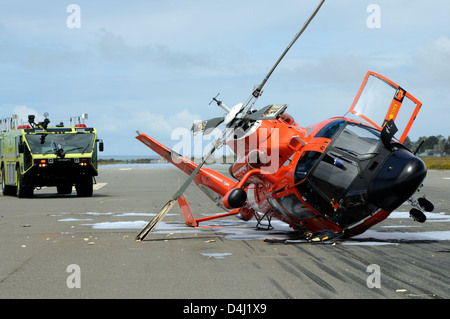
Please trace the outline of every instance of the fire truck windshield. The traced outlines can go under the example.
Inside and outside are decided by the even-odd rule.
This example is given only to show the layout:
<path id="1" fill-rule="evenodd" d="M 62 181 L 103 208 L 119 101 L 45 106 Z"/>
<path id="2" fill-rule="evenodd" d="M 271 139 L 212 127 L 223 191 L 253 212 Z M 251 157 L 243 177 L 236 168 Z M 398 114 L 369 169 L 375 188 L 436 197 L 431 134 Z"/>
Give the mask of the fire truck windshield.
<path id="1" fill-rule="evenodd" d="M 92 151 L 94 140 L 94 133 L 70 134 L 64 133 L 66 134 L 29 134 L 25 137 L 32 153 L 35 154 L 54 154 L 58 150 L 62 149 L 65 154 L 76 153 L 84 153 Z"/>

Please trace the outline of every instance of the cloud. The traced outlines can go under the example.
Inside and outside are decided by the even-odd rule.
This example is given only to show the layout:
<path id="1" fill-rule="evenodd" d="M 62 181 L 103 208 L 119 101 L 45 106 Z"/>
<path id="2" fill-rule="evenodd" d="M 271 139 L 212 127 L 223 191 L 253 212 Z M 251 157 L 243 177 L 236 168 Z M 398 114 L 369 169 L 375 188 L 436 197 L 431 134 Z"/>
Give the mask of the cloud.
<path id="1" fill-rule="evenodd" d="M 138 110 L 128 111 L 124 109 L 122 114 L 109 114 L 103 113 L 98 121 L 96 121 L 104 133 L 114 133 L 118 131 L 117 128 L 125 129 L 138 130 L 151 134 L 164 137 L 170 137 L 172 131 L 178 128 L 190 129 L 194 121 L 202 119 L 200 116 L 192 113 L 188 110 L 182 110 L 174 114 L 169 114 L 169 115 L 149 110 Z"/>
<path id="2" fill-rule="evenodd" d="M 368 64 L 362 57 L 349 54 L 345 55 L 335 54 L 327 54 L 321 58 L 304 66 L 299 68 L 299 73 L 304 75 L 309 81 L 332 83 L 337 84 L 345 82 L 345 83 L 358 81 L 362 80 L 361 76 L 367 72 L 368 68 Z"/>
<path id="3" fill-rule="evenodd" d="M 415 61 L 420 70 L 427 78 L 430 81 L 435 85 L 447 88 L 450 84 L 450 37 L 441 34 L 437 39 L 428 42 L 417 49 L 415 53 Z"/>
<path id="4" fill-rule="evenodd" d="M 178 128 L 190 129 L 194 121 L 202 119 L 200 116 L 192 113 L 188 110 L 183 110 L 174 114 L 166 115 L 156 113 L 152 111 L 145 110 L 140 112 L 135 112 L 131 115 L 133 116 L 135 125 L 142 129 L 150 132 L 154 134 L 170 136 L 171 132 Z"/>
<path id="5" fill-rule="evenodd" d="M 199 70 L 211 68 L 216 64 L 208 53 L 204 53 L 194 47 L 177 48 L 163 43 L 154 42 L 148 43 L 130 44 L 120 35 L 114 33 L 103 27 L 98 30 L 84 33 L 74 40 L 70 37 L 53 36 L 50 32 L 47 38 L 42 40 L 25 37 L 14 38 L 14 33 L 0 34 L 0 56 L 4 65 L 8 60 L 8 64 L 29 71 L 42 71 L 59 73 L 66 72 L 76 73 L 81 71 L 94 70 L 100 70 L 104 73 L 121 73 L 129 71 L 134 72 L 140 68 L 148 69 L 149 68 L 161 70 L 167 68 L 174 70 L 199 69 Z"/>
<path id="6" fill-rule="evenodd" d="M 88 59 L 95 59 L 96 63 L 102 65 L 112 64 L 116 70 L 129 70 L 136 72 L 143 69 L 148 70 L 150 74 L 157 72 L 161 76 L 170 78 L 173 76 L 206 77 L 222 75 L 231 76 L 246 74 L 253 74 L 261 68 L 254 66 L 258 64 L 243 50 L 238 48 L 227 48 L 218 46 L 200 47 L 195 45 L 183 46 L 162 41 L 142 42 L 138 44 L 130 44 L 124 37 L 104 28 L 100 28 L 89 41 L 88 51 L 81 54 Z"/>
<path id="7" fill-rule="evenodd" d="M 35 115 L 35 122 L 43 121 L 44 117 L 40 112 L 34 109 L 24 105 L 20 105 L 22 106 L 15 106 L 13 109 L 12 114 L 14 114 L 18 115 L 19 121 L 19 123 L 28 123 L 28 115 Z"/>
<path id="8" fill-rule="evenodd" d="M 89 51 L 93 51 L 94 54 L 91 57 L 95 62 L 113 64 L 117 69 L 121 69 L 120 64 L 124 67 L 134 66 L 159 68 L 168 67 L 175 70 L 180 69 L 210 67 L 208 56 L 186 50 L 177 50 L 166 45 L 157 43 L 140 45 L 129 45 L 122 37 L 103 29 L 98 34 Z M 84 56 L 90 55 L 90 53 L 85 53 Z"/>
<path id="9" fill-rule="evenodd" d="M 212 141 L 207 138 L 203 139 L 201 133 L 194 139 L 190 130 L 193 123 L 201 119 L 201 117 L 187 110 L 182 110 L 173 114 L 168 115 L 153 111 L 147 110 L 125 110 L 120 114 L 107 114 L 103 113 L 98 119 L 95 119 L 95 125 L 100 135 L 108 146 L 107 151 L 110 154 L 121 154 L 125 153 L 132 154 L 153 154 L 153 152 L 134 140 L 135 132 L 139 131 L 148 135 L 170 148 L 172 148 L 186 156 L 191 155 L 191 146 L 196 150 L 201 150 Z"/>

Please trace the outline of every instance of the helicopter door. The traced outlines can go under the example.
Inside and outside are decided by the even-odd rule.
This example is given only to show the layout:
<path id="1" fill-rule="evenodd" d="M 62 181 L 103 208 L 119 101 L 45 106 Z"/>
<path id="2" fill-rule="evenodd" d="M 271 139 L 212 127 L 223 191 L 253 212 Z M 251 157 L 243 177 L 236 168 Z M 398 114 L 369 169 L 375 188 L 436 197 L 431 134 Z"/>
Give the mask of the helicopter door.
<path id="1" fill-rule="evenodd" d="M 398 130 L 396 137 L 400 143 L 403 143 L 421 107 L 422 103 L 420 102 L 402 88 L 390 80 L 374 72 L 369 71 L 366 76 L 349 111 L 351 113 L 361 118 L 376 128 L 381 131 L 385 121 L 394 120 Z"/>

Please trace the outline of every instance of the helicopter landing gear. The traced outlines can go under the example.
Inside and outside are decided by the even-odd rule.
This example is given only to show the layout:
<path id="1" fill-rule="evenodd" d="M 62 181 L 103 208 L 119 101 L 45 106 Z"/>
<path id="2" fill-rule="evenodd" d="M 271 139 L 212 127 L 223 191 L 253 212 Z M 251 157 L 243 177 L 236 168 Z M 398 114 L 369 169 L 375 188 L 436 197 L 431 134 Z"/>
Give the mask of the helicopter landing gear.
<path id="1" fill-rule="evenodd" d="M 419 205 L 427 212 L 432 212 L 434 209 L 434 205 L 428 200 L 424 197 L 422 197 L 417 200 Z"/>
<path id="2" fill-rule="evenodd" d="M 427 218 L 424 212 L 432 212 L 434 209 L 434 205 L 428 200 L 424 197 L 422 197 L 416 200 L 416 199 L 412 197 L 407 201 L 411 202 L 409 203 L 415 207 L 410 210 L 410 217 L 414 220 L 421 223 L 425 222 Z"/>
<path id="3" fill-rule="evenodd" d="M 422 223 L 426 221 L 426 216 L 423 212 L 418 209 L 414 208 L 413 207 L 410 211 L 410 217 L 415 221 Z"/>
<path id="4" fill-rule="evenodd" d="M 267 213 L 262 216 L 262 217 L 256 212 L 254 212 L 254 215 L 257 221 L 256 229 L 262 229 L 269 230 L 273 229 L 273 226 L 271 224 L 272 217 L 267 214 Z M 262 223 L 265 218 L 267 220 L 267 224 L 262 224 Z"/>

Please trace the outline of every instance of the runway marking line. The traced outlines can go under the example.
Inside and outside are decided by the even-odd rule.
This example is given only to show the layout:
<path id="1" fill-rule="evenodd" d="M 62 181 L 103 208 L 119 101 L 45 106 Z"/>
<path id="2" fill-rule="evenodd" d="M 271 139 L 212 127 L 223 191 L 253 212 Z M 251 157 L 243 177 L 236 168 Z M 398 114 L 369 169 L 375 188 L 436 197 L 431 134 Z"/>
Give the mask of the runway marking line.
<path id="1" fill-rule="evenodd" d="M 109 183 L 96 183 L 98 184 L 93 185 L 93 190 L 98 190 L 103 187 L 107 185 Z"/>
<path id="2" fill-rule="evenodd" d="M 98 190 L 103 187 L 107 185 L 109 183 L 98 183 L 93 185 L 93 190 Z M 46 189 L 47 187 L 48 186 L 45 186 L 41 187 L 41 189 Z M 72 188 L 75 189 L 75 187 Z"/>

